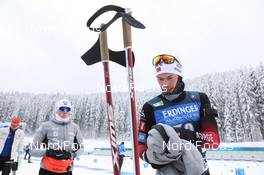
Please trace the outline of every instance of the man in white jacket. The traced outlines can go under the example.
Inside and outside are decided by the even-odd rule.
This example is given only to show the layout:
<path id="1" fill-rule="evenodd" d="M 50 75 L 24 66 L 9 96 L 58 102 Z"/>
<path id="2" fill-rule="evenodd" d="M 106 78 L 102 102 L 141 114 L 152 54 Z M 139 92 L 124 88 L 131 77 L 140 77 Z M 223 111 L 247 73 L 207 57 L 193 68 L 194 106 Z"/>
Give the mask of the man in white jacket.
<path id="1" fill-rule="evenodd" d="M 21 121 L 19 117 L 14 117 L 11 122 L 10 127 L 7 126 L 5 127 L 0 128 L 0 171 L 2 171 L 2 174 L 9 174 L 11 170 L 16 171 L 18 166 L 18 162 L 20 158 L 23 153 L 23 146 L 24 134 L 23 130 L 19 128 Z"/>

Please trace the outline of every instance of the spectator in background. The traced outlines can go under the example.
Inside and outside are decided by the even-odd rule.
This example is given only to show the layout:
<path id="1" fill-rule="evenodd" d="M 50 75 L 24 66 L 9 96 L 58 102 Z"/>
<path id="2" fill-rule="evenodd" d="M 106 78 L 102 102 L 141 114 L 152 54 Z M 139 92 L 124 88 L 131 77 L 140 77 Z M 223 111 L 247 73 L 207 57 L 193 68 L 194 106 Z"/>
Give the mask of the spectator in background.
<path id="1" fill-rule="evenodd" d="M 125 155 L 126 149 L 124 143 L 125 142 L 121 142 L 119 146 L 119 162 L 120 172 L 121 170 L 121 169 Z"/>
<path id="2" fill-rule="evenodd" d="M 23 152 L 23 146 L 24 134 L 23 130 L 19 128 L 21 123 L 21 119 L 18 117 L 14 117 L 11 121 L 10 127 L 4 127 L 0 128 L 0 171 L 2 171 L 2 174 L 8 174 L 12 171 L 16 171 L 18 167 L 18 163 L 21 159 L 20 158 Z"/>
<path id="3" fill-rule="evenodd" d="M 26 144 L 24 151 L 25 149 L 25 153 L 24 160 L 28 160 L 28 163 L 32 163 L 31 160 L 30 148 L 31 144 L 29 142 L 27 146 Z M 28 154 L 28 159 L 27 157 Z"/>

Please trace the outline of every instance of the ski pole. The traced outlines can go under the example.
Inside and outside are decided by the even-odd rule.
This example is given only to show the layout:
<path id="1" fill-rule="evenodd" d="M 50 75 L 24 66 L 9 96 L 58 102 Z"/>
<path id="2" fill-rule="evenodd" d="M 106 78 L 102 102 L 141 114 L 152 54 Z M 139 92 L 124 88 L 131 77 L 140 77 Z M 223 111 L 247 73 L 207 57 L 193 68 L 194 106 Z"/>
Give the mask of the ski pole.
<path id="1" fill-rule="evenodd" d="M 118 153 L 118 147 L 116 139 L 115 121 L 114 116 L 114 111 L 112 99 L 111 85 L 110 80 L 109 61 L 109 56 L 107 40 L 107 34 L 106 30 L 100 33 L 100 52 L 104 70 L 105 91 L 106 95 L 107 114 L 108 118 L 108 125 L 110 137 L 110 143 L 111 147 L 112 159 L 114 175 L 119 175 L 120 173 L 119 163 L 118 158 L 119 154 Z"/>
<path id="2" fill-rule="evenodd" d="M 81 56 L 83 60 L 87 65 L 91 65 L 101 61 L 103 62 L 104 70 L 105 84 L 107 107 L 108 123 L 110 131 L 110 137 L 112 156 L 113 163 L 114 173 L 119 173 L 118 158 L 118 148 L 116 142 L 116 135 L 114 121 L 114 117 L 112 101 L 112 97 L 109 73 L 109 60 L 117 63 L 127 68 L 129 85 L 129 92 L 130 96 L 129 107 L 132 141 L 133 145 L 134 171 L 136 175 L 140 175 L 139 162 L 139 158 L 137 146 L 138 139 L 137 130 L 136 107 L 134 85 L 133 69 L 134 63 L 134 55 L 132 51 L 131 30 L 131 26 L 138 28 L 144 29 L 146 27 L 138 21 L 127 12 L 127 9 L 117 6 L 112 5 L 108 5 L 101 8 L 92 15 L 89 19 L 87 23 L 87 27 L 91 30 L 96 32 L 100 32 L 99 38 L 92 48 L 88 50 L 85 54 Z M 109 26 L 121 16 L 123 20 L 123 35 L 125 51 L 119 51 L 119 52 L 108 49 L 107 42 L 107 36 L 106 32 L 104 33 Z M 116 11 L 116 13 L 112 19 L 104 25 L 101 25 L 100 28 L 91 27 L 91 25 L 95 19 L 104 13 L 110 11 Z"/>
<path id="3" fill-rule="evenodd" d="M 133 156 L 133 166 L 134 174 L 136 175 L 140 175 L 140 168 L 139 159 L 138 146 L 137 148 L 138 142 L 138 134 L 137 127 L 138 127 L 137 123 L 136 104 L 135 96 L 134 83 L 133 66 L 132 49 L 132 45 L 131 26 L 123 19 L 122 18 L 123 38 L 126 58 L 127 76 L 128 83 L 129 87 L 129 111 L 130 121 L 131 135 L 131 139 L 133 146 L 132 152 Z"/>

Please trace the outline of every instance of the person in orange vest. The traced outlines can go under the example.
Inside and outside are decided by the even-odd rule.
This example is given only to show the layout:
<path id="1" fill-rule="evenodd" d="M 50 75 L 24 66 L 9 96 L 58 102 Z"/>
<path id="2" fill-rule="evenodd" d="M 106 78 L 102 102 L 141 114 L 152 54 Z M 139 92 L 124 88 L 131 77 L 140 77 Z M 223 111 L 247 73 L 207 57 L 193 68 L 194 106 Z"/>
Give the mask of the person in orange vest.
<path id="1" fill-rule="evenodd" d="M 42 157 L 40 166 L 39 175 L 72 175 L 73 166 L 73 162 L 76 157 L 80 155 L 83 151 L 83 138 L 80 130 L 78 125 L 72 122 L 70 117 L 72 112 L 72 106 L 69 100 L 63 99 L 56 103 L 55 110 L 56 111 L 54 117 L 49 121 L 42 123 L 34 136 L 32 145 L 32 149 L 30 151 L 31 156 Z"/>
<path id="2" fill-rule="evenodd" d="M 24 134 L 23 130 L 19 128 L 21 123 L 21 119 L 18 117 L 14 117 L 11 121 L 10 127 L 6 126 L 0 128 L 0 171 L 2 171 L 2 175 L 8 175 L 11 171 L 16 171 L 18 167 L 18 163 L 20 160 L 21 156 L 23 153 L 23 146 Z"/>

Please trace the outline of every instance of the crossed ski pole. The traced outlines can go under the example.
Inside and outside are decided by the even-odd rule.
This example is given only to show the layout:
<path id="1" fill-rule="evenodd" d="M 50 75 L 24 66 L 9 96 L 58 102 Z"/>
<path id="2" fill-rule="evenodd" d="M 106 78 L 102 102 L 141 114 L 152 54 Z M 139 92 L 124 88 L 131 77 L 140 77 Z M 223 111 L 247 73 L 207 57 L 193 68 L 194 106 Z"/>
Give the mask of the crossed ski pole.
<path id="1" fill-rule="evenodd" d="M 114 175 L 120 175 L 120 169 L 118 161 L 118 145 L 116 139 L 116 134 L 113 105 L 112 100 L 112 96 L 110 79 L 109 66 L 109 61 L 115 62 L 127 68 L 127 72 L 129 89 L 129 94 L 130 98 L 129 103 L 129 109 L 131 128 L 131 138 L 133 145 L 133 166 L 134 174 L 140 175 L 139 155 L 137 146 L 138 138 L 137 126 L 136 107 L 134 84 L 133 66 L 135 61 L 134 54 L 132 51 L 132 47 L 131 26 L 138 28 L 144 29 L 146 27 L 144 25 L 131 16 L 131 11 L 127 9 L 117 6 L 112 5 L 108 5 L 101 8 L 89 19 L 87 23 L 87 27 L 91 30 L 96 32 L 100 32 L 99 38 L 92 48 L 89 50 L 81 57 L 86 64 L 90 65 L 94 64 L 98 62 L 102 62 L 104 69 L 104 74 L 106 97 L 107 110 L 108 122 L 108 127 L 110 131 L 110 138 L 111 150 L 113 166 Z M 124 45 L 124 51 L 113 51 L 108 49 L 107 38 L 107 34 L 106 29 L 114 22 L 122 16 L 123 37 Z M 91 27 L 91 25 L 96 18 L 108 11 L 117 11 L 116 15 L 107 23 L 100 26 L 100 28 Z"/>

